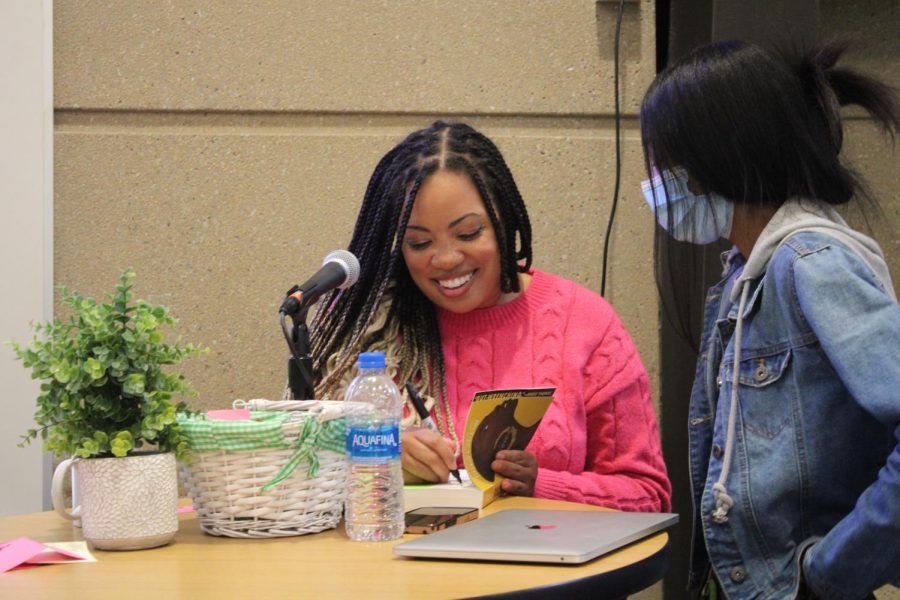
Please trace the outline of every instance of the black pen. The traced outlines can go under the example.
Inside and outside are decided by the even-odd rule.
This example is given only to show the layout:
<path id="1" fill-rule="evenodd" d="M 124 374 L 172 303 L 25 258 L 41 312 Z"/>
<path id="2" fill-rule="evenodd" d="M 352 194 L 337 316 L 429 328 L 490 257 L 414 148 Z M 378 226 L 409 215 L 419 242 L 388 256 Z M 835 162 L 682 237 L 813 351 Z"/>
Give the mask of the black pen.
<path id="1" fill-rule="evenodd" d="M 421 398 L 411 382 L 406 382 L 406 388 L 413 405 L 418 413 L 423 424 L 432 431 L 440 435 L 439 431 L 432 419 Z M 461 485 L 462 481 L 458 469 L 451 469 L 450 472 Z"/>

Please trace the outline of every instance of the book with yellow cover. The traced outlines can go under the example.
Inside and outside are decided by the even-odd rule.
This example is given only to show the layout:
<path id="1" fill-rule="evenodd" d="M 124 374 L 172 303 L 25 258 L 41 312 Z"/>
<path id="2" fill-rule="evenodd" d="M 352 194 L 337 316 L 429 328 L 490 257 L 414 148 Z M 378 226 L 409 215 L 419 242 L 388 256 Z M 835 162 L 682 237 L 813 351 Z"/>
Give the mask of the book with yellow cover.
<path id="1" fill-rule="evenodd" d="M 482 508 L 500 496 L 500 477 L 489 467 L 498 451 L 507 449 L 524 450 L 534 434 L 553 398 L 554 388 L 491 390 L 476 393 L 467 417 L 462 447 L 462 452 L 465 469 L 460 471 L 463 480 L 461 484 L 451 479 L 448 483 L 408 485 L 404 486 L 404 499 L 406 512 L 423 507 L 435 507 Z"/>

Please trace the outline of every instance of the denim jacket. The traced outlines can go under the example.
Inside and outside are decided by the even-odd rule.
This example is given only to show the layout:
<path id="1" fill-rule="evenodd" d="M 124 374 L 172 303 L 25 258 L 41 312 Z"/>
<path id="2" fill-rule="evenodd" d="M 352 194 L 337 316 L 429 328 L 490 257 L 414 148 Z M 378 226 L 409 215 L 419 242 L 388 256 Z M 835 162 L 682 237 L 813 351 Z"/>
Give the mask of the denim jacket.
<path id="1" fill-rule="evenodd" d="M 704 315 L 704 330 L 689 412 L 690 462 L 694 515 L 690 588 L 701 587 L 711 565 L 728 598 L 794 598 L 802 578 L 816 598 L 859 599 L 886 583 L 900 584 L 900 308 L 878 271 L 839 236 L 818 230 L 795 228 L 771 246 L 771 255 L 752 273 L 746 274 L 748 263 L 735 249 L 727 255 L 724 280 L 709 290 Z M 730 413 L 735 360 L 735 329 L 742 325 L 735 410 Z M 724 488 L 728 495 L 727 516 L 713 517 Z M 734 299 L 736 287 L 746 288 L 743 313 Z M 727 468 L 723 488 L 712 489 Z M 728 434 L 731 413 L 733 429 L 729 445 Z"/>

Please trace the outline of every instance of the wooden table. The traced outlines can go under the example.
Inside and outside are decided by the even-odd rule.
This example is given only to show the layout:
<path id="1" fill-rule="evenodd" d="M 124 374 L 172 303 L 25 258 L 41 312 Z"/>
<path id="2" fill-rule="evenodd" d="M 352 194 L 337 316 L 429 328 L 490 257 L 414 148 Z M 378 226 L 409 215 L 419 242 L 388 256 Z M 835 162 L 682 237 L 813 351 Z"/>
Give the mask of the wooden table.
<path id="1" fill-rule="evenodd" d="M 182 515 L 175 541 L 166 547 L 140 551 L 112 552 L 92 550 L 98 562 L 32 567 L 0 574 L 0 599 L 66 598 L 183 599 L 256 598 L 263 600 L 279 598 L 330 598 L 376 599 L 488 597 L 509 598 L 565 597 L 616 598 L 637 592 L 661 579 L 668 564 L 668 535 L 663 532 L 583 565 L 546 565 L 410 559 L 392 556 L 392 542 L 354 543 L 347 540 L 342 527 L 312 535 L 257 540 L 217 537 L 204 534 L 194 513 Z M 81 531 L 51 511 L 0 519 L 0 542 L 26 536 L 42 542 L 81 540 Z M 601 510 L 587 505 L 529 498 L 511 497 L 497 500 L 482 511 L 482 515 L 510 508 L 546 508 L 570 510 Z"/>

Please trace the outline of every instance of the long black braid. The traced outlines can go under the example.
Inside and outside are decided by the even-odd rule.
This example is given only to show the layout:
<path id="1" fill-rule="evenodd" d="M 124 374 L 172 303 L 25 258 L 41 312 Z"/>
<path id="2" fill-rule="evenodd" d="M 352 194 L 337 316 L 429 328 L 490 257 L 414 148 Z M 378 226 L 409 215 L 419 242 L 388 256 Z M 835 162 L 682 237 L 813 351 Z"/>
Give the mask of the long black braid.
<path id="1" fill-rule="evenodd" d="M 429 127 L 412 133 L 380 160 L 369 181 L 348 250 L 360 260 L 360 277 L 355 286 L 330 293 L 322 299 L 311 323 L 313 367 L 317 385 L 317 397 L 337 397 L 358 353 L 376 346 L 394 343 L 399 349 L 398 378 L 418 382 L 432 398 L 445 398 L 444 365 L 435 307 L 413 282 L 402 256 L 402 241 L 418 191 L 430 175 L 441 169 L 466 173 L 476 186 L 497 236 L 501 263 L 500 286 L 504 293 L 520 291 L 518 273 L 529 270 L 532 261 L 531 228 L 526 208 L 510 171 L 500 151 L 492 141 L 468 125 L 436 121 Z M 386 322 L 377 325 L 386 314 Z"/>

